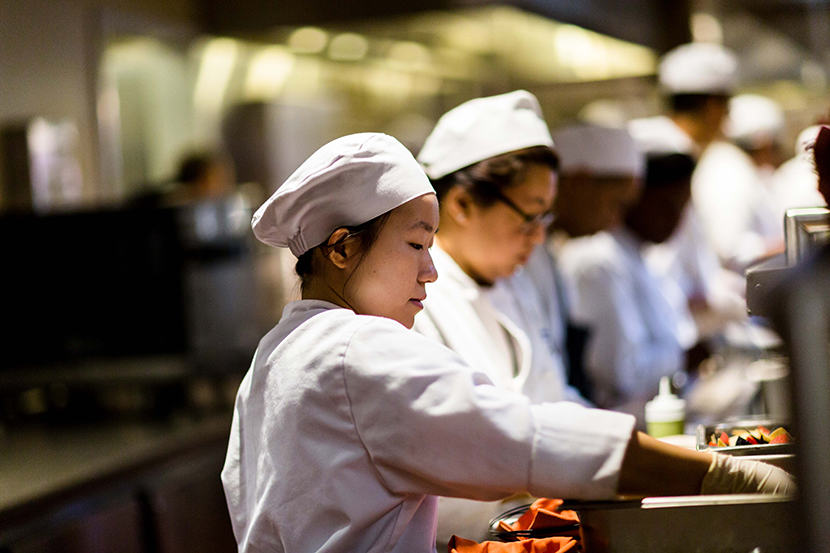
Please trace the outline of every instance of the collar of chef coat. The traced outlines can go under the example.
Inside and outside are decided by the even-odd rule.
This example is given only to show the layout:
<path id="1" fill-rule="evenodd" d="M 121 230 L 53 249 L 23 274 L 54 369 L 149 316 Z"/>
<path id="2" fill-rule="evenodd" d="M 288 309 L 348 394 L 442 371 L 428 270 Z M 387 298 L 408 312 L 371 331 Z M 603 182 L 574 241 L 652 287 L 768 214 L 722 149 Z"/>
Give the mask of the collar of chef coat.
<path id="1" fill-rule="evenodd" d="M 459 285 L 461 294 L 463 294 L 464 298 L 472 302 L 476 300 L 489 289 L 478 284 L 468 275 L 462 270 L 451 256 L 436 245 L 430 249 L 430 253 L 439 278 L 451 280 Z"/>
<path id="2" fill-rule="evenodd" d="M 641 260 L 642 260 L 642 250 L 645 245 L 645 242 L 624 226 L 620 225 L 609 232 L 621 246 L 626 253 Z"/>

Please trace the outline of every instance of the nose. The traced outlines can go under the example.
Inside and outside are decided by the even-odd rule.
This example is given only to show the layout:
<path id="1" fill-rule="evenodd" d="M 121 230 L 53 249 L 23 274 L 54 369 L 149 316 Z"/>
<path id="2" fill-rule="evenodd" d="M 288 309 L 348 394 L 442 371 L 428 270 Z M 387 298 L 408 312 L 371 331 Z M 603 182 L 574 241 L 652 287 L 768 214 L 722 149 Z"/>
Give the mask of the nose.
<path id="1" fill-rule="evenodd" d="M 431 255 L 427 249 L 425 264 L 419 273 L 418 280 L 421 283 L 431 283 L 436 281 L 438 277 L 438 274 L 433 262 Z"/>

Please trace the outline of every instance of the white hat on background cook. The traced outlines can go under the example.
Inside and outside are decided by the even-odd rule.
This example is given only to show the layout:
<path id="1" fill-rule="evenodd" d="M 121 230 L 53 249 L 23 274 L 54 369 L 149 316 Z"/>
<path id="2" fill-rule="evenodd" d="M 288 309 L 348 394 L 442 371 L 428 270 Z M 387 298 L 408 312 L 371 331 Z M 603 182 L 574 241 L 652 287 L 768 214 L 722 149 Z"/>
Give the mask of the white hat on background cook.
<path id="1" fill-rule="evenodd" d="M 543 118 L 539 103 L 535 96 L 523 89 L 510 93 L 471 100 L 445 113 L 427 138 L 417 158 L 430 178 L 436 179 L 483 160 L 513 151 L 535 146 L 554 147 L 549 130 Z"/>
<path id="2" fill-rule="evenodd" d="M 665 116 L 655 116 L 646 118 L 635 119 L 628 122 L 627 129 L 641 152 L 647 155 L 667 155 L 677 153 L 698 156 L 698 150 L 691 138 L 670 118 Z"/>
<path id="3" fill-rule="evenodd" d="M 277 247 L 288 247 L 296 257 L 323 243 L 337 228 L 355 226 L 371 220 L 411 200 L 434 191 L 433 187 L 414 157 L 400 142 L 388 135 L 377 133 L 361 133 L 341 137 L 325 145 L 311 155 L 255 213 L 252 222 L 253 231 L 257 238 L 266 244 Z"/>
<path id="4" fill-rule="evenodd" d="M 728 116 L 726 120 L 724 129 L 727 137 L 750 147 L 759 147 L 780 137 L 784 130 L 785 124 L 783 109 L 774 101 L 764 96 L 750 94 L 741 94 L 730 99 Z"/>
<path id="5" fill-rule="evenodd" d="M 659 66 L 659 82 L 666 91 L 672 94 L 731 94 L 737 86 L 738 64 L 736 55 L 731 51 L 717 44 L 695 42 L 681 45 L 664 55 Z"/>
<path id="6" fill-rule="evenodd" d="M 560 171 L 563 175 L 581 171 L 585 171 L 597 177 L 615 177 L 642 176 L 644 169 L 644 158 L 631 136 L 626 130 L 587 124 L 580 124 L 557 129 L 552 133 L 560 160 Z"/>

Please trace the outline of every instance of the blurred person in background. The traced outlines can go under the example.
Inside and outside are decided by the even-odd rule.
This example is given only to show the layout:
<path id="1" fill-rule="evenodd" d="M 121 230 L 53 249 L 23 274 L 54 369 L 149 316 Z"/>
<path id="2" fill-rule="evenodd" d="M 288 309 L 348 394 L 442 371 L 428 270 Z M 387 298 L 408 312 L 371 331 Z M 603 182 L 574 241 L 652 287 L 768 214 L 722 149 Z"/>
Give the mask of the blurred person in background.
<path id="1" fill-rule="evenodd" d="M 719 45 L 703 43 L 692 43 L 679 46 L 666 54 L 659 63 L 659 83 L 669 105 L 667 116 L 690 138 L 699 157 L 697 168 L 692 177 L 692 199 L 676 232 L 668 241 L 649 249 L 648 262 L 654 270 L 675 280 L 686 296 L 700 336 L 720 342 L 729 327 L 747 324 L 746 304 L 744 299 L 745 281 L 742 275 L 723 266 L 702 222 L 695 200 L 695 191 L 700 185 L 700 167 L 707 164 L 707 153 L 713 143 L 723 140 L 722 127 L 728 113 L 729 101 L 737 85 L 738 75 L 737 58 L 733 52 Z"/>
<path id="2" fill-rule="evenodd" d="M 592 399 L 594 391 L 584 366 L 584 353 L 590 330 L 572 318 L 568 286 L 560 269 L 557 257 L 570 239 L 596 233 L 619 224 L 626 209 L 639 193 L 640 185 L 638 176 L 642 169 L 642 160 L 625 131 L 598 125 L 575 125 L 557 129 L 553 134 L 558 150 L 561 143 L 559 186 L 553 208 L 554 220 L 548 231 L 545 246 L 536 249 L 524 267 L 507 284 L 512 287 L 536 290 L 540 311 L 548 322 L 552 353 L 564 360 L 569 385 L 578 390 L 584 398 Z"/>
<path id="3" fill-rule="evenodd" d="M 657 393 L 660 377 L 673 375 L 688 368 L 687 354 L 696 348 L 697 336 L 680 292 L 671 280 L 661 278 L 650 271 L 642 254 L 647 244 L 667 241 L 678 225 L 690 196 L 691 176 L 695 163 L 691 141 L 676 126 L 641 129 L 637 145 L 638 155 L 647 156 L 642 191 L 623 211 L 621 222 L 610 229 L 569 242 L 562 251 L 560 261 L 564 273 L 573 290 L 573 318 L 590 329 L 585 364 L 594 392 L 592 398 L 598 406 L 628 412 L 637 416 L 639 425 L 644 427 L 643 406 Z"/>
<path id="4" fill-rule="evenodd" d="M 417 157 L 433 184 L 440 203 L 440 228 L 431 252 L 441 279 L 432 285 L 423 310 L 415 319 L 415 330 L 450 348 L 469 364 L 486 373 L 496 385 L 525 395 L 533 404 L 566 400 L 588 403 L 567 383 L 561 326 L 542 309 L 534 288 L 519 281 L 521 269 L 544 240 L 556 191 L 558 158 L 536 97 L 524 90 L 506 94 L 471 100 L 447 112 L 438 121 Z M 453 534 L 480 541 L 488 537 L 487 521 L 515 505 L 509 502 L 484 503 L 443 497 L 439 503 L 438 548 L 444 548 Z M 528 503 L 527 496 L 517 502 Z"/>
<path id="5" fill-rule="evenodd" d="M 182 156 L 178 164 L 176 172 L 172 179 L 160 186 L 156 186 L 134 197 L 131 201 L 132 205 L 159 207 L 184 205 L 203 200 L 217 199 L 234 193 L 237 188 L 234 162 L 228 155 L 218 150 L 194 150 Z"/>
<path id="6" fill-rule="evenodd" d="M 769 98 L 752 94 L 741 94 L 730 99 L 728 116 L 723 127 L 728 141 L 719 140 L 712 143 L 705 151 L 695 175 L 694 203 L 710 241 L 724 264 L 740 273 L 752 263 L 782 252 L 784 247 L 783 224 L 784 213 L 778 209 L 770 177 L 782 161 L 780 141 L 784 131 L 784 114 L 779 105 Z"/>

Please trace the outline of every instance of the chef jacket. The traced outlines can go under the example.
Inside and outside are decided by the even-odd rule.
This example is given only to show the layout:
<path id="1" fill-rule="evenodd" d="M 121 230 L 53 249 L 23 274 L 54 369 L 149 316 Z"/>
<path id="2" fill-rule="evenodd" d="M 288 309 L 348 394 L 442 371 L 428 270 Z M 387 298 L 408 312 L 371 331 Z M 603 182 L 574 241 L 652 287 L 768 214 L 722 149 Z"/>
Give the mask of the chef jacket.
<path id="1" fill-rule="evenodd" d="M 435 339 L 453 350 L 467 363 L 486 373 L 497 385 L 526 395 L 534 403 L 568 400 L 586 403 L 577 390 L 567 384 L 567 376 L 563 358 L 564 329 L 552 298 L 540 296 L 529 275 L 520 270 L 510 278 L 498 280 L 492 287 L 479 286 L 455 262 L 446 252 L 435 246 L 431 251 L 436 270 L 440 276 L 429 288 L 423 311 L 416 316 L 414 330 Z"/>
<path id="2" fill-rule="evenodd" d="M 733 144 L 723 141 L 715 141 L 705 149 L 694 172 L 692 182 L 692 200 L 708 238 L 722 260 L 728 265 L 742 271 L 751 262 L 761 257 L 777 244 L 783 246 L 783 214 L 776 204 L 776 199 L 769 182 L 769 176 L 762 173 L 748 154 Z"/>
<path id="3" fill-rule="evenodd" d="M 632 417 L 566 403 L 532 405 L 526 397 L 495 387 L 485 374 L 469 367 L 455 353 L 389 319 L 361 315 L 320 300 L 300 300 L 287 305 L 280 323 L 262 339 L 237 395 L 228 451 L 222 477 L 235 536 L 241 552 L 278 551 L 434 552 L 436 494 L 491 500 L 522 490 L 538 496 L 594 498 L 612 498 L 617 487 L 620 467 L 634 424 Z"/>
<path id="4" fill-rule="evenodd" d="M 572 317 L 591 329 L 586 351 L 586 367 L 593 385 L 597 406 L 619 408 L 627 404 L 639 415 L 641 406 L 657 392 L 660 378 L 684 369 L 685 351 L 681 344 L 680 318 L 662 288 L 671 284 L 659 280 L 647 267 L 641 252 L 642 242 L 623 226 L 614 230 L 570 241 L 563 249 L 559 261 L 573 293 Z"/>

